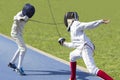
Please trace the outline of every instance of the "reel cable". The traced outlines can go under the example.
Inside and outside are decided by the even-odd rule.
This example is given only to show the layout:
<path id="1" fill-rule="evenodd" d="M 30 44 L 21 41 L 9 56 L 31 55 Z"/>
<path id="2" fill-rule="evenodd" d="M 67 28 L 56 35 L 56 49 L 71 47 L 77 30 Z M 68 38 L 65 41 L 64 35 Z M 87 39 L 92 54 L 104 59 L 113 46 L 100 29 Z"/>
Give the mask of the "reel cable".
<path id="1" fill-rule="evenodd" d="M 61 37 L 61 35 L 58 29 L 58 26 L 56 22 L 55 17 L 53 13 L 52 8 L 50 2 L 50 0 L 48 0 L 48 6 L 50 10 L 51 15 L 54 23 L 56 26 L 56 30 L 58 34 L 59 37 Z"/>

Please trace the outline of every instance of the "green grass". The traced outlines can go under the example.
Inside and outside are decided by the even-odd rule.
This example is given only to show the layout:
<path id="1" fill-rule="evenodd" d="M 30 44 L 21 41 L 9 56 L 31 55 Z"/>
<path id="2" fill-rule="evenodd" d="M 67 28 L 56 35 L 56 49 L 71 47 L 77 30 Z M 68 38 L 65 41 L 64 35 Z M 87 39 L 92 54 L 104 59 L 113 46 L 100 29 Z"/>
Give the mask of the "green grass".
<path id="1" fill-rule="evenodd" d="M 81 22 L 82 21 L 86 21 L 86 22 L 104 18 L 106 19 L 110 19 L 111 21 L 111 23 L 107 25 L 102 25 L 99 27 L 95 29 L 86 31 L 87 34 L 95 44 L 96 45 L 95 56 L 94 55 L 95 61 L 98 67 L 104 70 L 109 74 L 115 78 L 115 80 L 119 80 L 120 78 L 120 64 L 120 60 L 119 55 L 120 57 L 120 51 L 119 47 L 120 43 L 120 36 L 119 38 L 120 30 L 119 26 L 120 24 L 120 9 L 119 11 L 120 6 L 119 5 L 120 1 L 118 0 L 115 1 L 111 0 L 85 0 L 71 0 L 67 1 L 63 0 L 50 0 L 51 5 L 53 13 L 54 13 L 55 19 L 57 23 L 63 23 L 63 17 L 66 11 L 77 11 L 80 17 Z M 57 41 L 59 37 L 58 34 L 56 30 L 56 26 L 55 25 L 51 25 L 39 23 L 31 22 L 31 21 L 26 24 L 24 32 L 24 39 L 26 43 L 32 46 L 49 53 L 53 55 L 66 60 L 69 61 L 69 52 L 73 50 L 71 49 L 59 46 L 59 43 L 58 45 Z M 13 17 L 17 12 L 21 10 L 23 5 L 28 2 L 33 4 L 36 8 L 36 12 L 33 18 L 32 19 L 38 20 L 43 22 L 52 23 L 53 23 L 48 4 L 48 0 L 23 0 L 9 0 L 11 1 L 5 0 L 1 0 L 0 3 L 0 33 L 10 36 L 10 32 L 12 24 Z M 63 24 L 59 24 L 58 27 L 61 36 L 65 37 L 67 41 L 70 41 L 69 34 L 66 30 L 65 26 Z M 82 60 L 78 60 L 78 64 L 81 66 L 85 66 Z"/>

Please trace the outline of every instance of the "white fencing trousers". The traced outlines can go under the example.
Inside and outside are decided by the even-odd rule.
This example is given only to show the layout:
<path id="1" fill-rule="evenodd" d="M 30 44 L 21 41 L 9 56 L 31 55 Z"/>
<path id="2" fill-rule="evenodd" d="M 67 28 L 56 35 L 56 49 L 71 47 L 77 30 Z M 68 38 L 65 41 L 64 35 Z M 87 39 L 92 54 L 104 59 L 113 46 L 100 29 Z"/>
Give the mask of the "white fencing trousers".
<path id="1" fill-rule="evenodd" d="M 11 61 L 9 62 L 14 63 L 15 63 L 15 62 L 18 58 L 18 66 L 17 67 L 18 69 L 22 67 L 23 57 L 24 59 L 25 53 L 27 48 L 26 47 L 23 39 L 21 35 L 17 35 L 11 34 L 12 38 L 14 39 L 18 46 L 18 49 L 15 53 Z"/>
<path id="2" fill-rule="evenodd" d="M 82 50 L 78 49 L 76 49 L 70 53 L 70 61 L 72 62 L 76 62 L 77 59 L 82 58 L 83 59 L 86 66 L 88 70 L 91 74 L 96 75 L 99 69 L 97 68 L 94 62 L 93 55 L 93 50 L 87 45 L 85 45 Z"/>

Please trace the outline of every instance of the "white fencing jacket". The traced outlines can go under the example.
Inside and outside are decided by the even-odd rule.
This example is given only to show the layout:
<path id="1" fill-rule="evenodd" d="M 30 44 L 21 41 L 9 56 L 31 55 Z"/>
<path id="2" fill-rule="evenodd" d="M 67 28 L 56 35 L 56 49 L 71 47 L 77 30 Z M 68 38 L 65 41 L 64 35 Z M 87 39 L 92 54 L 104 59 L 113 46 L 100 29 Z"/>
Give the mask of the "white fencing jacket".
<path id="1" fill-rule="evenodd" d="M 22 11 L 20 11 L 20 13 L 19 11 L 15 17 L 14 15 L 14 21 L 12 26 L 11 33 L 13 35 L 22 35 L 22 32 L 25 24 L 28 20 L 29 18 L 27 16 L 23 16 Z"/>
<path id="2" fill-rule="evenodd" d="M 103 23 L 103 20 L 95 20 L 97 21 L 87 22 L 86 23 L 84 22 L 75 21 L 71 24 L 73 25 L 67 26 L 70 27 L 70 30 L 71 42 L 64 42 L 63 45 L 64 46 L 71 48 L 75 48 L 82 49 L 85 44 L 89 45 L 90 47 L 94 49 L 94 46 L 90 39 L 88 38 L 84 32 L 85 29 L 90 29 L 94 28 L 98 26 L 102 23 Z"/>

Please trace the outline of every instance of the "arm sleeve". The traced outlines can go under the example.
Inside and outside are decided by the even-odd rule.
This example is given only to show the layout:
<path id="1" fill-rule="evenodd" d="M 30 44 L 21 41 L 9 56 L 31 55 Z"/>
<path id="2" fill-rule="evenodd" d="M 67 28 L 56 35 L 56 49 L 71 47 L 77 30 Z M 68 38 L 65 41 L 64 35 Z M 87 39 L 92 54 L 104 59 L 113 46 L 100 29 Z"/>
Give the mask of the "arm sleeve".
<path id="1" fill-rule="evenodd" d="M 94 21 L 86 23 L 82 22 L 80 28 L 81 30 L 88 29 L 92 29 L 99 26 L 102 22 L 103 24 L 103 20 L 98 20 Z"/>
<path id="2" fill-rule="evenodd" d="M 29 18 L 26 16 L 21 17 L 20 15 L 19 17 L 18 15 L 17 20 L 21 21 L 19 20 L 27 21 Z"/>
<path id="3" fill-rule="evenodd" d="M 18 20 L 18 21 L 22 20 L 27 21 L 29 19 L 28 16 L 23 16 L 21 10 L 15 17 L 14 15 L 14 20 Z"/>
<path id="4" fill-rule="evenodd" d="M 22 16 L 24 17 L 20 17 L 20 20 L 28 21 L 26 20 L 30 19 L 26 16 Z"/>
<path id="5" fill-rule="evenodd" d="M 70 48 L 74 48 L 74 47 L 73 43 L 68 42 L 64 42 L 63 45 L 64 46 Z"/>

